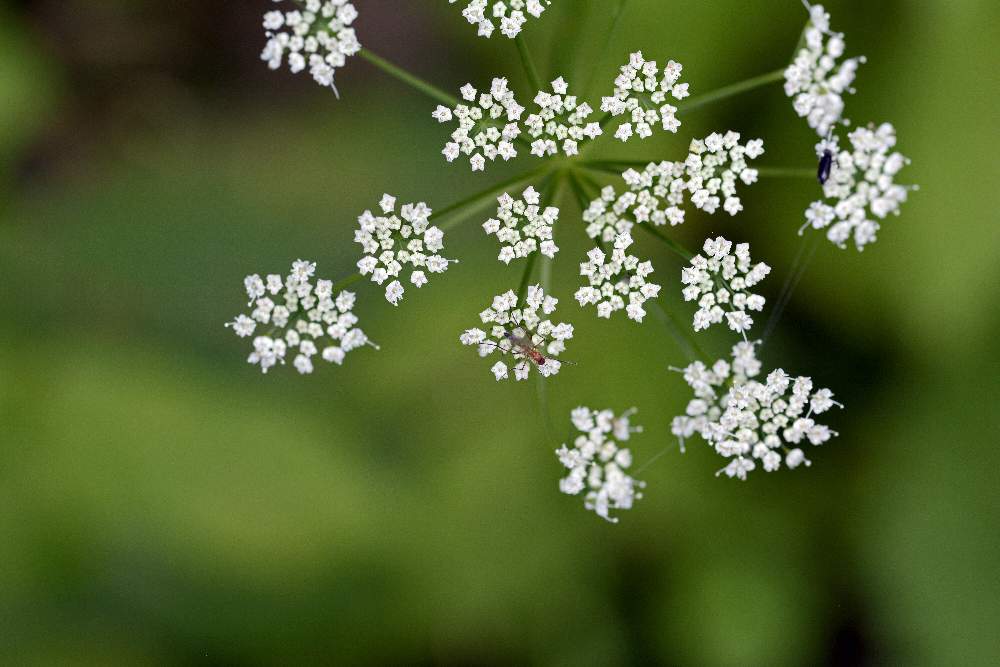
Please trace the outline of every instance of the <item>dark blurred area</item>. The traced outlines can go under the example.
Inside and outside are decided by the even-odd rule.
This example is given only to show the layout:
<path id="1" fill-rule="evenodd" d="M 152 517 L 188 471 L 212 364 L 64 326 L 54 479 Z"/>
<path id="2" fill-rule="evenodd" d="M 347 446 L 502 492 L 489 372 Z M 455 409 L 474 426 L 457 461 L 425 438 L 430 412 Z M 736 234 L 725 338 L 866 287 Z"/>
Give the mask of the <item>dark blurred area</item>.
<path id="1" fill-rule="evenodd" d="M 356 58 L 337 74 L 341 101 L 303 75 L 269 71 L 259 58 L 266 1 L 47 0 L 0 5 L 0 508 L 0 659 L 4 664 L 827 665 L 992 665 L 1000 663 L 996 468 L 1000 270 L 996 187 L 997 4 L 973 1 L 826 2 L 852 53 L 868 55 L 847 108 L 852 120 L 893 121 L 911 165 L 902 175 L 922 188 L 863 254 L 819 244 L 766 350 L 764 363 L 811 376 L 848 406 L 831 424 L 841 436 L 810 455 L 813 467 L 735 482 L 714 477 L 720 459 L 703 444 L 677 454 L 668 425 L 688 400 L 686 385 L 666 367 L 685 363 L 682 350 L 658 323 L 598 322 L 575 305 L 576 259 L 588 249 L 572 199 L 564 201 L 552 284 L 578 334 L 571 347 L 580 367 L 555 379 L 544 402 L 532 386 L 499 385 L 456 340 L 492 296 L 517 282 L 521 267 L 503 268 L 480 231 L 481 212 L 448 234 L 448 249 L 463 260 L 439 282 L 392 310 L 372 285 L 359 287 L 362 323 L 383 348 L 303 379 L 285 367 L 265 377 L 244 362 L 248 347 L 222 326 L 244 306 L 243 275 L 283 271 L 298 256 L 317 260 L 320 274 L 335 279 L 353 272 L 355 217 L 388 192 L 440 208 L 532 165 L 527 157 L 479 176 L 439 156 L 448 131 L 429 118 L 434 103 Z M 695 95 L 786 64 L 806 17 L 798 0 L 631 1 L 606 53 L 601 48 L 614 2 L 559 0 L 523 33 L 546 79 L 596 80 L 594 103 L 630 50 L 681 62 Z M 505 75 L 523 98 L 529 93 L 511 41 L 477 38 L 455 4 L 422 0 L 355 0 L 362 44 L 447 90 Z M 613 527 L 558 492 L 555 449 L 569 433 L 569 410 L 579 404 L 620 409 L 636 405 L 645 431 L 632 447 L 640 464 L 671 448 L 644 472 L 646 496 Z M 626 147 L 602 142 L 605 155 L 680 158 L 690 138 L 727 128 L 766 139 L 766 166 L 812 166 L 814 138 L 776 84 L 691 114 L 677 134 Z M 674 232 L 691 247 L 716 232 L 746 241 L 774 268 L 766 296 L 772 304 L 807 243 L 794 234 L 816 187 L 807 181 L 765 180 L 746 193 L 739 218 L 695 216 Z M 643 241 L 664 283 L 665 303 L 686 320 L 676 258 Z M 701 338 L 720 357 L 733 341 L 720 332 Z"/>

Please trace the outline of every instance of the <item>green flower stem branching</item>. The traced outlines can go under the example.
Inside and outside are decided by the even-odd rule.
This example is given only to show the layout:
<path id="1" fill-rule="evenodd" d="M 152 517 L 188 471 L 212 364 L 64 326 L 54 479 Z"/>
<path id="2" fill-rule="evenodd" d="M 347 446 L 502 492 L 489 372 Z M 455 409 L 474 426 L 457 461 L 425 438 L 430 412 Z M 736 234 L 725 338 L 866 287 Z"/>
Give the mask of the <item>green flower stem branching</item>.
<path id="1" fill-rule="evenodd" d="M 332 291 L 335 294 L 355 283 L 360 281 L 365 277 L 359 273 L 355 273 L 339 281 L 333 285 Z"/>
<path id="2" fill-rule="evenodd" d="M 692 97 L 677 103 L 677 115 L 682 114 L 712 103 L 731 97 L 780 81 L 784 80 L 784 68 L 777 70 L 735 83 L 698 96 Z"/>
<path id="3" fill-rule="evenodd" d="M 613 12 L 611 23 L 605 31 L 605 40 L 603 45 L 599 51 L 593 68 L 582 91 L 582 99 L 586 99 L 593 88 L 594 83 L 598 69 L 597 65 L 602 63 L 617 29 L 629 0 L 618 0 L 617 5 Z"/>
<path id="4" fill-rule="evenodd" d="M 514 39 L 518 52 L 530 84 L 535 92 L 542 91 L 541 80 L 534 62 L 521 33 L 519 33 Z"/>
<path id="5" fill-rule="evenodd" d="M 383 71 L 431 98 L 443 104 L 452 108 L 459 104 L 458 98 L 416 76 L 367 49 L 362 47 L 358 55 Z"/>

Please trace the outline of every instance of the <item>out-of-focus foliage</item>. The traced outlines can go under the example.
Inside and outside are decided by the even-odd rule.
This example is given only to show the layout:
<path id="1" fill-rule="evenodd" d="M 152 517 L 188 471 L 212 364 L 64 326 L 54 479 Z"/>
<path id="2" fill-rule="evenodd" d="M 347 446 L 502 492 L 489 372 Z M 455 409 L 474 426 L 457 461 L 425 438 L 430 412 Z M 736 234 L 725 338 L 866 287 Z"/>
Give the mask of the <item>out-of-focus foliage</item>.
<path id="1" fill-rule="evenodd" d="M 893 121 L 912 164 L 903 174 L 922 188 L 863 255 L 821 244 L 763 358 L 833 388 L 848 409 L 834 418 L 841 437 L 812 454 L 813 467 L 736 482 L 713 478 L 720 459 L 701 445 L 677 454 L 667 424 L 686 402 L 684 382 L 665 368 L 686 359 L 661 323 L 600 322 L 572 302 L 577 259 L 587 248 L 569 195 L 556 233 L 561 252 L 552 268 L 561 314 L 579 326 L 568 356 L 579 363 L 545 385 L 494 383 L 485 365 L 456 339 L 493 295 L 516 284 L 521 271 L 499 265 L 475 215 L 445 238 L 449 252 L 463 261 L 393 310 L 373 286 L 359 286 L 364 329 L 383 346 L 302 379 L 286 368 L 263 377 L 243 361 L 248 348 L 221 325 L 243 306 L 241 279 L 248 272 L 281 272 L 299 255 L 318 261 L 321 275 L 337 278 L 353 270 L 355 217 L 387 191 L 440 208 L 502 176 L 475 177 L 441 160 L 442 129 L 428 117 L 434 104 L 357 61 L 341 72 L 339 102 L 304 78 L 268 74 L 257 57 L 261 3 L 33 3 L 4 13 L 0 32 L 0 171 L 7 196 L 0 223 L 0 649 L 9 664 L 288 664 L 321 663 L 813 665 L 825 663 L 994 664 L 1000 659 L 996 469 L 1000 260 L 997 242 L 996 4 L 987 2 L 829 2 L 835 29 L 846 31 L 850 51 L 869 55 L 847 109 L 852 120 Z M 561 0 L 524 34 L 547 78 L 608 82 L 629 49 L 683 62 L 694 94 L 783 66 L 805 19 L 798 1 L 631 2 L 604 61 L 595 62 L 613 2 Z M 449 90 L 502 73 L 527 93 L 513 43 L 480 39 L 448 4 L 357 0 L 361 41 Z M 556 490 L 560 467 L 552 451 L 569 433 L 568 410 L 580 404 L 621 409 L 635 404 L 647 432 L 633 441 L 638 465 L 670 449 L 643 473 L 647 495 L 614 527 Z M 811 182 L 767 180 L 748 191 L 738 219 L 694 216 L 678 231 L 691 246 L 717 232 L 754 243 L 755 256 L 776 267 L 767 284 L 772 303 L 803 242 L 794 233 L 816 188 Z M 810 166 L 815 141 L 776 85 L 689 115 L 677 136 L 642 143 L 647 155 L 679 159 L 690 137 L 730 128 L 767 141 L 761 165 Z M 686 321 L 677 260 L 643 238 L 672 307 Z M 730 339 L 722 332 L 701 339 L 721 355 Z"/>

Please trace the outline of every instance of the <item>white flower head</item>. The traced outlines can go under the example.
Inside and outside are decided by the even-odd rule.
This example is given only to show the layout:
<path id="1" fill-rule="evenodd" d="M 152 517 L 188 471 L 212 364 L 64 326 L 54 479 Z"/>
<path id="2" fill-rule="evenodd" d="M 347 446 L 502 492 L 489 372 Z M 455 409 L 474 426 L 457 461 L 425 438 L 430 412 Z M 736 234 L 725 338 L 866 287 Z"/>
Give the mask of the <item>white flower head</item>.
<path id="1" fill-rule="evenodd" d="M 527 257 L 536 251 L 552 259 L 559 250 L 553 240 L 553 227 L 559 216 L 559 208 L 551 206 L 542 208 L 539 193 L 531 186 L 524 191 L 521 199 L 515 199 L 506 192 L 498 198 L 497 217 L 488 219 L 482 226 L 486 234 L 495 235 L 502 245 L 497 259 L 507 265 L 514 259 Z"/>
<path id="2" fill-rule="evenodd" d="M 631 234 L 634 224 L 630 211 L 636 200 L 636 195 L 632 192 L 626 192 L 619 196 L 612 185 L 602 188 L 599 197 L 592 201 L 584 212 L 582 218 L 586 225 L 585 231 L 590 238 L 598 240 L 603 243 L 612 243 L 619 234 Z"/>
<path id="3" fill-rule="evenodd" d="M 534 140 L 531 145 L 531 153 L 539 158 L 558 154 L 560 150 L 567 156 L 579 155 L 580 145 L 603 134 L 603 130 L 598 122 L 588 120 L 594 112 L 588 103 L 579 103 L 575 96 L 568 95 L 568 84 L 560 77 L 552 82 L 553 93 L 539 91 L 534 100 L 539 110 L 526 118 L 525 127 L 528 133 Z"/>
<path id="4" fill-rule="evenodd" d="M 631 451 L 620 444 L 634 433 L 642 432 L 641 427 L 630 425 L 630 418 L 637 411 L 633 408 L 616 417 L 611 410 L 592 410 L 586 407 L 578 407 L 571 412 L 571 421 L 580 434 L 575 439 L 571 448 L 564 444 L 555 452 L 561 463 L 570 472 L 558 483 L 562 492 L 571 495 L 585 494 L 584 504 L 586 509 L 594 512 L 610 522 L 617 522 L 619 518 L 610 516 L 611 510 L 626 510 L 631 508 L 636 500 L 642 497 L 641 489 L 645 486 L 644 482 L 637 481 L 626 472 L 633 462 Z"/>
<path id="5" fill-rule="evenodd" d="M 520 33 L 529 16 L 539 18 L 553 0 L 462 0 L 467 3 L 462 12 L 468 23 L 478 26 L 478 35 L 487 38 L 492 36 L 497 27 L 504 36 L 512 39 Z M 460 0 L 448 0 L 452 4 Z"/>
<path id="6" fill-rule="evenodd" d="M 665 131 L 676 132 L 682 123 L 676 118 L 677 108 L 667 100 L 681 100 L 689 95 L 687 83 L 678 83 L 682 70 L 681 64 L 671 60 L 661 70 L 656 61 L 646 61 L 640 51 L 630 54 L 629 62 L 621 67 L 619 76 L 614 80 L 614 92 L 612 96 L 602 98 L 601 109 L 614 117 L 627 116 L 627 121 L 619 125 L 614 136 L 625 143 L 634 136 L 644 139 L 652 135 L 655 127 L 660 126 Z"/>
<path id="7" fill-rule="evenodd" d="M 646 280 L 654 272 L 650 261 L 641 262 L 636 256 L 626 253 L 634 241 L 629 233 L 622 233 L 616 237 L 610 258 L 598 247 L 588 252 L 588 261 L 580 265 L 580 274 L 588 279 L 588 283 L 576 292 L 575 297 L 581 306 L 596 305 L 598 317 L 610 318 L 613 312 L 625 310 L 629 318 L 641 323 L 646 313 L 643 304 L 649 299 L 656 299 L 662 287 Z"/>
<path id="8" fill-rule="evenodd" d="M 825 201 L 814 201 L 805 212 L 806 222 L 799 231 L 801 235 L 806 228 L 826 229 L 828 239 L 843 249 L 851 238 L 859 251 L 875 240 L 881 226 L 879 221 L 891 214 L 899 215 L 901 206 L 916 187 L 911 185 L 900 185 L 895 182 L 898 172 L 909 163 L 908 159 L 894 149 L 896 142 L 895 129 L 890 123 L 877 126 L 858 127 L 848 134 L 851 149 L 835 150 L 830 175 L 823 187 Z M 836 148 L 836 144 L 832 142 L 824 146 Z"/>
<path id="9" fill-rule="evenodd" d="M 405 289 L 400 279 L 406 269 L 410 269 L 409 282 L 419 288 L 428 282 L 427 274 L 444 273 L 452 261 L 438 254 L 443 248 L 443 233 L 438 227 L 430 225 L 431 210 L 424 202 L 403 204 L 397 216 L 395 197 L 385 194 L 381 199 L 377 213 L 367 210 L 358 218 L 359 227 L 355 232 L 355 241 L 362 246 L 364 255 L 357 265 L 360 273 L 380 285 L 389 281 L 386 290 L 386 299 L 395 306 L 402 299 Z"/>
<path id="10" fill-rule="evenodd" d="M 465 331 L 460 337 L 460 342 L 465 345 L 477 347 L 481 357 L 487 357 L 495 353 L 502 357 L 491 369 L 497 381 L 507 379 L 511 370 L 517 381 L 528 379 L 532 366 L 545 378 L 559 373 L 563 362 L 557 357 L 565 351 L 565 342 L 573 337 L 573 326 L 566 323 L 557 323 L 542 318 L 554 313 L 559 300 L 545 294 L 540 285 L 529 286 L 522 303 L 512 290 L 495 297 L 490 306 L 479 315 L 487 330 L 476 328 Z"/>
<path id="11" fill-rule="evenodd" d="M 334 296 L 332 281 L 325 280 L 312 281 L 316 265 L 311 262 L 299 260 L 294 262 L 290 273 L 284 277 L 274 273 L 263 279 L 257 274 L 246 277 L 244 284 L 253 310 L 249 316 L 242 314 L 226 325 L 241 337 L 249 337 L 257 333 L 248 362 L 259 366 L 264 373 L 277 364 L 285 362 L 286 356 L 294 354 L 293 365 L 302 375 L 313 372 L 313 358 L 318 355 L 327 362 L 341 364 L 349 351 L 368 345 L 377 348 L 357 325 L 358 319 L 353 313 L 355 295 L 345 290 Z"/>
<path id="12" fill-rule="evenodd" d="M 668 224 L 673 226 L 683 223 L 685 216 L 684 205 L 688 201 L 698 209 L 710 214 L 716 213 L 720 208 L 733 217 L 744 208 L 737 192 L 739 184 L 750 185 L 757 182 L 759 173 L 748 164 L 764 153 L 763 140 L 756 139 L 741 143 L 739 132 L 729 131 L 725 133 L 713 133 L 702 139 L 696 139 L 691 142 L 687 158 L 682 162 L 665 162 L 650 164 L 642 171 L 630 169 L 621 175 L 636 199 L 629 209 L 635 222 L 647 222 L 658 226 Z"/>
<path id="13" fill-rule="evenodd" d="M 755 343 L 741 342 L 733 347 L 731 360 L 719 360 L 710 367 L 699 361 L 681 370 L 694 395 L 683 415 L 674 418 L 671 429 L 684 445 L 685 439 L 698 435 L 730 462 L 716 474 L 744 480 L 758 465 L 768 472 L 779 470 L 783 459 L 788 468 L 810 463 L 798 446 L 804 444 L 821 445 L 838 434 L 815 420 L 815 416 L 824 413 L 834 406 L 843 407 L 828 389 L 815 390 L 809 377 L 791 377 L 780 368 L 768 374 L 763 382 L 756 379 L 761 373 L 761 365 L 756 356 Z"/>
<path id="14" fill-rule="evenodd" d="M 841 61 L 845 51 L 844 34 L 830 32 L 829 17 L 822 5 L 811 5 L 805 3 L 810 12 L 810 19 L 804 31 L 804 45 L 784 73 L 785 81 L 784 87 L 786 95 L 793 98 L 793 108 L 798 115 L 807 119 L 808 124 L 822 137 L 826 136 L 832 127 L 842 121 L 844 107 L 843 94 L 855 92 L 852 86 L 859 65 L 865 62 L 864 56 L 851 58 Z"/>
<path id="15" fill-rule="evenodd" d="M 468 157 L 472 171 L 484 171 L 487 161 L 492 162 L 499 158 L 507 161 L 517 156 L 515 141 L 521 134 L 520 119 L 525 109 L 516 100 L 505 78 L 494 78 L 489 92 L 480 93 L 470 83 L 461 88 L 462 101 L 457 104 L 453 110 L 440 104 L 431 115 L 440 123 L 456 121 L 457 126 L 441 153 L 449 163 L 463 155 Z"/>
<path id="16" fill-rule="evenodd" d="M 267 42 L 260 56 L 272 70 L 279 69 L 286 61 L 291 72 L 297 73 L 307 69 L 316 82 L 337 92 L 334 79 L 336 70 L 345 65 L 347 59 L 360 51 L 361 47 L 352 25 L 359 14 L 353 4 L 345 0 L 308 0 L 304 2 L 288 2 L 287 5 L 295 8 L 284 12 L 276 10 L 267 12 L 262 19 Z"/>
<path id="17" fill-rule="evenodd" d="M 746 333 L 754 323 L 750 311 L 761 311 L 765 303 L 764 297 L 750 290 L 772 271 L 766 263 L 752 264 L 748 243 L 734 244 L 721 236 L 714 239 L 706 239 L 703 247 L 704 253 L 694 256 L 687 267 L 682 270 L 683 296 L 685 301 L 696 301 L 699 307 L 694 316 L 693 325 L 695 331 L 707 330 L 711 325 L 724 322 L 734 331 L 743 335 L 746 341 Z"/>

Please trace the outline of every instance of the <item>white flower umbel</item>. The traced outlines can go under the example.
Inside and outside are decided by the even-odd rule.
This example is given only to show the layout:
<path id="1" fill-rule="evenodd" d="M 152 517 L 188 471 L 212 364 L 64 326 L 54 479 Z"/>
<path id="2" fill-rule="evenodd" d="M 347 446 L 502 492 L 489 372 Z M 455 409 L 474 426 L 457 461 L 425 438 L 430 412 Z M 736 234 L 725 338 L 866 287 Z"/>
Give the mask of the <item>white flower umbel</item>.
<path id="1" fill-rule="evenodd" d="M 611 243 L 619 234 L 630 234 L 634 224 L 628 213 L 638 198 L 634 192 L 626 192 L 619 196 L 612 185 L 602 188 L 600 195 L 597 199 L 591 201 L 587 209 L 583 212 L 582 219 L 587 224 L 585 231 L 590 238 L 598 240 L 603 243 Z"/>
<path id="2" fill-rule="evenodd" d="M 495 235 L 502 245 L 498 259 L 508 265 L 514 258 L 524 258 L 537 251 L 552 259 L 559 250 L 553 241 L 553 226 L 558 219 L 559 209 L 552 206 L 541 208 L 539 193 L 531 186 L 524 191 L 522 199 L 515 199 L 506 192 L 498 198 L 498 206 L 496 218 L 491 218 L 482 225 L 486 234 Z"/>
<path id="3" fill-rule="evenodd" d="M 859 64 L 866 62 L 864 57 L 849 58 L 838 63 L 845 50 L 844 34 L 830 32 L 830 16 L 821 5 L 811 5 L 805 1 L 810 13 L 810 18 L 804 33 L 804 45 L 784 73 L 785 79 L 784 89 L 787 96 L 794 98 L 793 107 L 798 115 L 807 119 L 808 124 L 822 137 L 827 135 L 831 128 L 842 120 L 844 108 L 843 94 L 854 92 L 852 86 Z"/>
<path id="4" fill-rule="evenodd" d="M 478 26 L 478 35 L 489 38 L 498 26 L 501 33 L 509 38 L 514 38 L 520 33 L 529 16 L 539 18 L 553 0 L 462 0 L 467 3 L 461 13 L 470 24 Z M 449 0 L 449 3 L 454 4 L 460 0 Z"/>
<path id="5" fill-rule="evenodd" d="M 494 161 L 499 157 L 506 161 L 518 156 L 514 141 L 522 134 L 519 122 L 525 108 L 516 101 L 506 78 L 494 78 L 489 92 L 480 94 L 470 83 L 461 88 L 461 97 L 467 103 L 459 103 L 453 110 L 440 104 L 431 115 L 441 124 L 455 120 L 459 124 L 441 153 L 449 163 L 462 155 L 468 156 L 472 171 L 484 171 L 487 160 Z"/>
<path id="6" fill-rule="evenodd" d="M 627 115 L 628 121 L 620 123 L 614 136 L 625 143 L 635 135 L 642 139 L 651 136 L 656 125 L 669 132 L 676 132 L 681 124 L 676 115 L 677 108 L 667 102 L 668 96 L 674 100 L 681 100 L 689 95 L 688 84 L 678 83 L 682 70 L 682 65 L 672 60 L 661 70 L 655 61 L 646 61 L 640 51 L 630 54 L 629 62 L 620 68 L 620 73 L 614 83 L 615 90 L 612 96 L 602 98 L 601 110 L 615 117 Z"/>
<path id="7" fill-rule="evenodd" d="M 315 272 L 315 263 L 297 259 L 287 277 L 271 274 L 262 279 L 258 274 L 247 276 L 244 283 L 253 310 L 249 316 L 242 314 L 226 325 L 242 338 L 259 333 L 253 340 L 253 351 L 248 358 L 248 362 L 259 366 L 264 373 L 278 363 L 284 363 L 287 355 L 295 354 L 292 365 L 303 375 L 313 372 L 313 358 L 318 355 L 327 362 L 342 364 L 347 353 L 367 344 L 378 349 L 357 326 L 358 319 L 352 312 L 355 302 L 355 294 L 343 290 L 334 298 L 332 281 L 318 279 L 314 286 L 311 280 Z"/>
<path id="8" fill-rule="evenodd" d="M 681 282 L 685 285 L 683 295 L 685 301 L 698 301 L 699 308 L 694 315 L 693 326 L 695 331 L 701 331 L 712 325 L 725 321 L 729 328 L 745 337 L 754 321 L 748 311 L 761 311 L 765 303 L 764 297 L 749 291 L 771 272 L 770 267 L 765 263 L 752 264 L 748 243 L 737 244 L 733 253 L 733 243 L 720 236 L 715 239 L 706 239 L 703 247 L 704 253 L 693 257 L 689 266 L 682 270 Z"/>
<path id="9" fill-rule="evenodd" d="M 526 380 L 533 365 L 544 378 L 557 374 L 563 363 L 557 358 L 565 349 L 565 341 L 573 338 L 573 326 L 565 323 L 555 323 L 541 317 L 551 315 L 555 310 L 559 300 L 545 294 L 540 285 L 529 286 L 523 305 L 519 304 L 517 295 L 511 290 L 494 298 L 491 306 L 480 314 L 481 322 L 489 328 L 485 331 L 477 328 L 467 330 L 459 337 L 462 344 L 477 347 L 481 357 L 487 357 L 495 353 L 505 359 L 510 358 L 513 365 L 513 375 L 516 380 Z M 503 359 L 490 368 L 497 381 L 508 379 L 510 369 Z"/>
<path id="10" fill-rule="evenodd" d="M 808 443 L 819 446 L 838 434 L 813 418 L 834 406 L 843 407 L 828 389 L 814 390 L 812 380 L 807 377 L 791 378 L 781 368 L 768 374 L 764 382 L 754 379 L 761 374 L 761 364 L 756 358 L 755 343 L 740 342 L 732 349 L 732 361 L 720 360 L 709 367 L 698 360 L 680 371 L 696 396 L 688 404 L 685 414 L 674 418 L 671 431 L 680 439 L 682 451 L 685 439 L 698 434 L 730 463 L 716 473 L 745 480 L 748 473 L 759 465 L 767 472 L 778 470 L 783 460 L 788 468 L 810 463 L 799 446 Z"/>
<path id="11" fill-rule="evenodd" d="M 633 408 L 616 417 L 611 410 L 592 410 L 586 407 L 578 407 L 571 412 L 571 421 L 580 434 L 575 439 L 571 448 L 564 444 L 556 452 L 562 465 L 569 470 L 568 475 L 560 480 L 559 487 L 562 492 L 571 495 L 585 494 L 584 506 L 610 522 L 617 522 L 619 518 L 610 516 L 611 510 L 626 510 L 631 508 L 636 500 L 642 497 L 641 490 L 645 484 L 632 478 L 626 471 L 632 464 L 632 454 L 628 448 L 622 447 L 622 443 L 630 439 L 631 435 L 642 431 L 642 427 L 630 425 L 630 418 L 637 410 Z"/>
<path id="12" fill-rule="evenodd" d="M 581 306 L 596 305 L 598 317 L 610 318 L 613 313 L 624 309 L 630 319 L 641 323 L 646 313 L 642 305 L 649 299 L 656 299 L 661 289 L 660 285 L 647 282 L 646 278 L 654 271 L 650 261 L 641 262 L 636 256 L 625 254 L 634 241 L 629 234 L 623 233 L 616 238 L 610 260 L 601 248 L 595 248 L 588 252 L 588 261 L 580 265 L 580 275 L 587 277 L 589 285 L 581 287 L 574 296 Z"/>
<path id="13" fill-rule="evenodd" d="M 644 170 L 627 169 L 621 176 L 630 190 L 618 195 L 612 185 L 603 188 L 599 198 L 592 201 L 583 215 L 587 235 L 608 244 L 620 233 L 630 233 L 635 223 L 642 223 L 679 225 L 685 221 L 685 205 L 688 198 L 696 208 L 714 215 L 720 207 L 732 216 L 743 209 L 742 201 L 737 194 L 737 184 L 751 185 L 758 180 L 758 171 L 748 165 L 748 161 L 755 159 L 764 153 L 763 140 L 757 139 L 740 144 L 740 133 L 730 131 L 724 134 L 714 133 L 702 140 L 692 140 L 686 161 L 651 163 Z"/>
<path id="14" fill-rule="evenodd" d="M 580 144 L 588 140 L 594 139 L 602 134 L 603 130 L 598 122 L 587 122 L 594 110 L 586 103 L 578 104 L 577 97 L 568 95 L 568 84 L 560 77 L 552 82 L 553 93 L 539 91 L 534 100 L 540 111 L 528 116 L 525 121 L 525 127 L 528 133 L 534 140 L 531 145 L 531 153 L 539 157 L 555 155 L 561 150 L 567 156 L 578 156 Z"/>
<path id="15" fill-rule="evenodd" d="M 895 179 L 899 171 L 909 163 L 908 159 L 893 149 L 896 144 L 895 128 L 888 122 L 876 127 L 872 125 L 856 128 L 848 136 L 852 148 L 837 151 L 835 141 L 832 146 L 834 156 L 830 176 L 822 188 L 826 201 L 814 201 L 805 212 L 806 222 L 799 231 L 801 235 L 806 228 L 826 229 L 828 239 L 843 249 L 851 238 L 859 251 L 876 240 L 880 225 L 879 221 L 891 214 L 899 215 L 901 205 L 916 186 L 895 184 Z M 821 142 L 817 149 L 831 148 L 830 142 Z"/>
<path id="16" fill-rule="evenodd" d="M 629 169 L 621 175 L 636 198 L 630 207 L 631 217 L 638 223 L 648 222 L 657 225 L 678 225 L 684 221 L 685 213 L 683 207 L 687 197 L 696 208 L 710 214 L 717 212 L 720 207 L 733 217 L 744 208 L 737 192 L 738 183 L 750 185 L 758 181 L 758 171 L 747 163 L 764 154 L 763 140 L 756 139 L 740 144 L 740 133 L 729 131 L 724 134 L 713 133 L 702 139 L 691 141 L 687 158 L 682 162 L 665 162 L 649 164 L 643 171 Z"/>
<path id="17" fill-rule="evenodd" d="M 337 92 L 334 79 L 336 70 L 345 65 L 347 58 L 360 52 L 361 46 L 351 25 L 358 15 L 354 5 L 346 0 L 307 0 L 300 2 L 284 2 L 280 0 L 273 1 L 296 8 L 284 12 L 275 10 L 267 12 L 263 19 L 263 26 L 268 40 L 261 54 L 261 58 L 273 70 L 279 69 L 286 61 L 290 71 L 297 74 L 307 68 L 316 82 Z"/>
<path id="18" fill-rule="evenodd" d="M 405 290 L 399 278 L 406 267 L 410 267 L 409 283 L 419 288 L 428 282 L 428 273 L 433 274 L 445 272 L 450 263 L 457 260 L 449 260 L 437 253 L 443 249 L 443 233 L 437 226 L 431 226 L 429 221 L 432 211 L 424 202 L 404 204 L 397 216 L 395 212 L 396 198 L 385 193 L 379 204 L 382 215 L 376 215 L 367 209 L 358 219 L 360 227 L 355 232 L 355 241 L 361 245 L 365 254 L 357 264 L 360 273 L 380 285 L 391 279 L 385 294 L 387 300 L 395 306 L 402 299 Z"/>

